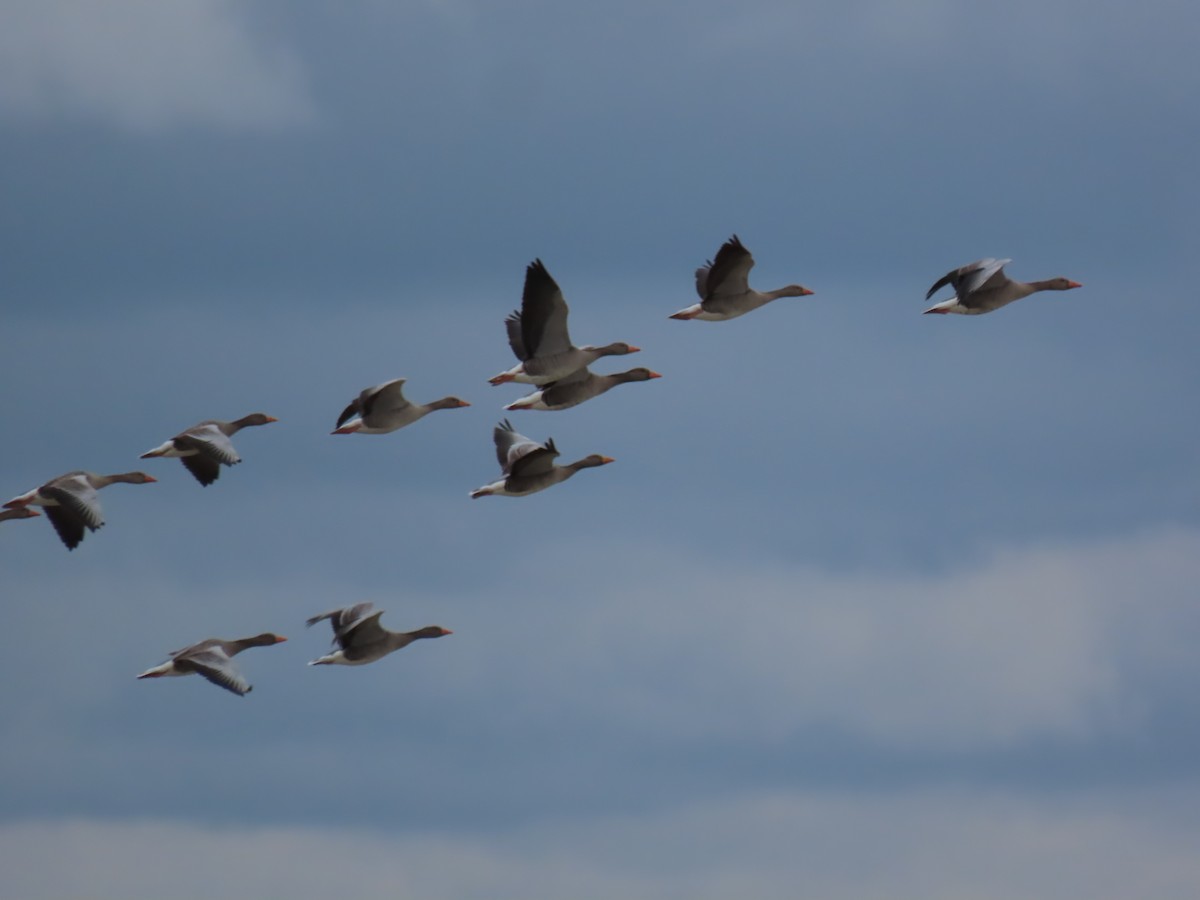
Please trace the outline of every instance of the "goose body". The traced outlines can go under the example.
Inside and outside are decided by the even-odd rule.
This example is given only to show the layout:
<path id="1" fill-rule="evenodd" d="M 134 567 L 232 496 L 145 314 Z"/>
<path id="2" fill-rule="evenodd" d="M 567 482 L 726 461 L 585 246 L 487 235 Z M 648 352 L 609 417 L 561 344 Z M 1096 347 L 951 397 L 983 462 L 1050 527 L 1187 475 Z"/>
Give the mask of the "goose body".
<path id="1" fill-rule="evenodd" d="M 114 483 L 146 484 L 156 482 L 155 478 L 140 472 L 135 472 L 101 475 L 81 470 L 67 473 L 51 480 L 40 487 L 14 498 L 3 505 L 8 509 L 17 509 L 33 505 L 43 508 L 55 531 L 68 549 L 73 550 L 84 539 L 85 528 L 94 532 L 105 524 L 97 491 Z"/>
<path id="2" fill-rule="evenodd" d="M 495 427 L 493 435 L 498 458 L 504 477 L 500 480 L 472 491 L 470 495 L 473 499 L 488 495 L 509 496 L 523 496 L 535 493 L 567 480 L 580 470 L 613 462 L 613 458 L 594 454 L 565 466 L 554 465 L 554 459 L 560 454 L 551 438 L 544 444 L 539 444 L 516 432 L 508 421 L 504 420 Z"/>
<path id="3" fill-rule="evenodd" d="M 505 323 L 510 346 L 519 363 L 514 367 L 491 378 L 489 383 L 496 385 L 512 381 L 540 385 L 561 379 L 605 356 L 638 352 L 639 348 L 623 342 L 616 342 L 608 345 L 576 347 L 572 344 L 567 327 L 569 309 L 558 285 L 550 275 L 541 260 L 537 259 L 527 267 L 521 310 L 508 315 Z"/>
<path id="4" fill-rule="evenodd" d="M 310 617 L 306 624 L 310 627 L 326 619 L 330 620 L 333 631 L 333 643 L 339 648 L 333 652 L 311 661 L 308 665 L 364 665 L 375 661 L 420 639 L 436 638 L 451 634 L 450 630 L 437 626 L 430 626 L 411 632 L 395 632 L 383 627 L 379 621 L 384 610 L 374 610 L 374 603 L 365 602 L 338 609 Z"/>
<path id="5" fill-rule="evenodd" d="M 447 397 L 424 404 L 413 404 L 404 397 L 403 389 L 406 379 L 400 378 L 361 391 L 358 397 L 348 405 L 338 418 L 333 434 L 387 434 L 412 424 L 434 410 L 466 407 L 471 404 L 456 397 Z"/>
<path id="6" fill-rule="evenodd" d="M 1004 272 L 1004 266 L 1013 260 L 1007 259 L 985 258 L 950 271 L 932 285 L 926 295 L 926 301 L 943 287 L 949 285 L 955 290 L 954 296 L 925 310 L 925 314 L 951 314 L 978 315 L 990 312 L 1037 292 L 1051 290 L 1061 291 L 1081 287 L 1080 283 L 1060 277 L 1043 281 L 1023 282 L 1010 279 Z"/>
<path id="7" fill-rule="evenodd" d="M 507 405 L 506 410 L 530 409 L 547 411 L 568 409 L 593 398 L 620 384 L 660 378 L 660 374 L 643 367 L 635 368 L 624 372 L 598 376 L 585 367 L 560 380 L 546 384 L 538 391 Z"/>
<path id="8" fill-rule="evenodd" d="M 249 693 L 252 689 L 232 661 L 233 657 L 249 647 L 268 646 L 285 641 L 287 638 L 271 633 L 265 633 L 256 636 L 232 640 L 210 638 L 171 653 L 169 660 L 138 675 L 138 679 L 197 674 L 216 685 L 241 696 Z"/>
<path id="9" fill-rule="evenodd" d="M 263 413 L 254 413 L 232 421 L 208 420 L 195 424 L 158 447 L 142 454 L 140 458 L 172 457 L 179 458 L 183 464 L 202 486 L 209 486 L 219 477 L 221 464 L 229 466 L 242 462 L 230 438 L 243 428 L 268 424 L 279 420 Z"/>
<path id="10" fill-rule="evenodd" d="M 668 317 L 683 320 L 724 321 L 739 317 L 782 297 L 795 297 L 812 295 L 813 291 L 796 283 L 772 291 L 762 292 L 749 288 L 748 276 L 755 263 L 753 257 L 735 234 L 720 247 L 715 258 L 695 271 L 695 287 L 701 301 Z"/>

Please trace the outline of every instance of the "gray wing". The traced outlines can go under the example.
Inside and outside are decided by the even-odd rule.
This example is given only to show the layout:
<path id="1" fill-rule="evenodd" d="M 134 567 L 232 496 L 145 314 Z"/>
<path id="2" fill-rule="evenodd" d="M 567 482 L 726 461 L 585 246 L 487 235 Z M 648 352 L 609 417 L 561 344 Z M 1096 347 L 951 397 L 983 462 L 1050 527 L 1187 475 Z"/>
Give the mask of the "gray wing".
<path id="1" fill-rule="evenodd" d="M 220 642 L 216 639 L 207 639 L 178 650 L 170 652 L 168 656 L 173 658 L 207 650 L 217 646 Z"/>
<path id="2" fill-rule="evenodd" d="M 531 442 L 521 448 L 523 452 L 518 456 L 510 455 L 509 465 L 504 473 L 509 476 L 523 478 L 548 473 L 553 469 L 553 461 L 559 454 L 552 439 L 548 439 L 544 445 L 538 445 Z"/>
<path id="3" fill-rule="evenodd" d="M 65 476 L 51 482 L 40 489 L 41 493 L 59 504 L 61 508 L 77 518 L 90 529 L 94 531 L 104 524 L 102 512 L 97 491 L 83 477 L 73 476 Z M 55 507 L 46 506 L 47 513 Z"/>
<path id="4" fill-rule="evenodd" d="M 253 689 L 242 676 L 228 656 L 222 650 L 209 649 L 175 656 L 175 668 L 182 671 L 192 671 L 213 683 L 242 697 Z"/>
<path id="5" fill-rule="evenodd" d="M 943 287 L 948 285 L 952 286 L 957 297 L 962 301 L 970 294 L 983 289 L 990 290 L 999 287 L 1007 281 L 1007 277 L 1002 273 L 1003 266 L 1011 262 L 1011 259 L 985 258 L 963 266 L 947 273 L 930 288 L 926 295 L 927 300 Z M 994 279 L 996 283 L 989 283 Z"/>
<path id="6" fill-rule="evenodd" d="M 528 444 L 534 447 L 538 446 L 535 442 L 515 431 L 509 420 L 504 419 L 494 428 L 493 435 L 499 466 L 507 473 L 510 452 L 513 448 Z"/>
<path id="7" fill-rule="evenodd" d="M 704 266 L 700 267 L 695 270 L 695 288 L 698 295 L 701 300 L 705 299 L 707 292 L 708 277 L 713 264 L 712 260 L 707 260 Z"/>
<path id="8" fill-rule="evenodd" d="M 334 636 L 332 641 L 339 642 L 342 636 L 368 615 L 373 608 L 373 602 L 361 602 L 350 607 L 336 609 L 312 617 L 306 620 L 306 625 L 310 627 L 326 619 L 330 620 Z"/>
<path id="9" fill-rule="evenodd" d="M 220 463 L 215 459 L 209 456 L 198 453 L 193 455 L 180 457 L 181 463 L 196 479 L 202 486 L 207 486 L 219 479 L 220 469 Z"/>
<path id="10" fill-rule="evenodd" d="M 58 504 L 43 507 L 48 519 L 65 546 L 71 551 L 83 540 L 85 527 L 94 531 L 104 524 L 97 491 L 91 485 L 85 472 L 75 471 L 58 477 L 39 488 L 40 493 Z"/>
<path id="11" fill-rule="evenodd" d="M 358 403 L 364 419 L 374 413 L 401 409 L 411 405 L 409 401 L 405 398 L 402 389 L 407 379 L 400 378 L 389 381 L 375 387 L 364 390 L 360 395 Z"/>
<path id="12" fill-rule="evenodd" d="M 520 317 L 521 344 L 528 358 L 552 356 L 572 349 L 567 324 L 569 310 L 559 286 L 549 274 L 539 258 L 527 267 Z"/>
<path id="13" fill-rule="evenodd" d="M 356 621 L 335 638 L 344 651 L 378 642 L 385 639 L 388 632 L 380 625 L 379 620 L 384 611 L 379 610 L 367 616 Z"/>
<path id="14" fill-rule="evenodd" d="M 986 290 L 992 290 L 1001 286 L 1009 279 L 1002 273 L 1003 266 L 1013 261 L 1010 259 L 985 259 L 973 264 L 972 268 L 960 278 L 959 285 L 960 291 L 959 296 Z"/>
<path id="15" fill-rule="evenodd" d="M 361 415 L 362 403 L 362 393 L 360 396 L 351 401 L 339 416 L 334 427 L 339 428 L 355 415 Z"/>
<path id="16" fill-rule="evenodd" d="M 754 264 L 754 259 L 735 234 L 721 246 L 707 274 L 706 281 L 706 292 L 702 299 L 710 299 L 722 295 L 740 295 L 749 290 L 748 275 Z"/>
<path id="17" fill-rule="evenodd" d="M 48 519 L 63 543 L 70 550 L 75 549 L 83 539 L 85 532 L 84 521 L 63 506 L 49 506 L 44 509 Z"/>
<path id="18" fill-rule="evenodd" d="M 222 432 L 215 424 L 203 423 L 184 432 L 173 439 L 176 446 L 182 449 L 194 450 L 199 454 L 226 465 L 234 465 L 241 460 L 229 437 Z"/>
<path id="19" fill-rule="evenodd" d="M 525 345 L 522 332 L 522 317 L 520 311 L 515 311 L 505 318 L 506 329 L 509 345 L 517 359 L 522 362 L 530 357 Z"/>
<path id="20" fill-rule="evenodd" d="M 550 470 L 553 458 L 559 454 L 550 439 L 545 445 L 537 443 L 515 431 L 508 420 L 503 420 L 494 430 L 498 461 L 505 476 L 519 473 L 525 475 Z"/>

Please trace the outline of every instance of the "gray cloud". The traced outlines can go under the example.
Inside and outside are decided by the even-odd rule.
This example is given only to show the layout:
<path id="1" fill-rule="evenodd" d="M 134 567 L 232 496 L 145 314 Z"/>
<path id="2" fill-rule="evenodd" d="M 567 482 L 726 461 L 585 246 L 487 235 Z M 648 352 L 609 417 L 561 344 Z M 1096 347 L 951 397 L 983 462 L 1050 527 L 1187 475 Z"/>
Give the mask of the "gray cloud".
<path id="1" fill-rule="evenodd" d="M 34 845 L 62 836 L 82 875 L 120 895 L 153 894 L 258 854 L 282 875 L 331 892 L 330 876 L 304 868 L 327 845 L 351 859 L 398 856 L 370 871 L 421 896 L 522 894 L 681 895 L 957 896 L 1188 895 L 1195 820 L 1178 802 L 1196 775 L 1194 602 L 1200 499 L 1192 249 L 1196 220 L 1193 9 L 1153 1 L 1137 19 L 1070 0 L 992 10 L 930 0 L 897 13 L 886 4 L 513 4 L 421 3 L 109 6 L 107 18 L 8 4 L 0 77 L 4 354 L 0 354 L 1 500 L 72 468 L 151 470 L 159 484 L 104 492 L 108 525 L 68 555 L 44 519 L 0 524 L 8 641 L 0 666 L 3 681 L 0 803 L 27 894 L 89 892 L 35 870 Z M 484 383 L 511 362 L 501 326 L 532 257 L 543 257 L 569 297 L 577 340 L 632 340 L 661 378 L 560 414 L 512 414 L 525 434 L 555 438 L 565 457 L 603 451 L 618 462 L 526 501 L 466 499 L 497 471 L 489 431 L 518 391 Z M 755 284 L 806 283 L 818 294 L 716 327 L 667 321 L 691 296 L 691 272 L 734 230 L 756 253 Z M 985 254 L 1012 256 L 1014 277 L 1069 276 L 1086 287 L 974 320 L 921 317 L 924 289 L 947 268 Z M 305 668 L 329 641 L 303 618 L 341 603 L 371 599 L 397 629 L 440 623 L 456 633 L 356 671 Z M 133 677 L 185 642 L 272 629 L 291 639 L 242 658 L 255 693 L 240 701 L 196 678 L 144 683 Z M 361 387 L 403 375 L 415 400 L 457 393 L 474 404 L 381 439 L 329 437 L 335 415 Z M 281 421 L 237 438 L 244 462 L 201 490 L 176 461 L 136 459 L 187 424 L 257 410 Z M 162 848 L 164 868 L 127 864 L 132 845 Z"/>
<path id="2" fill-rule="evenodd" d="M 1200 874 L 1194 851 L 1198 823 L 1182 811 L 1191 791 L 1168 803 L 1154 794 L 1105 794 L 1088 803 L 1052 803 L 1024 796 L 958 789 L 873 794 L 790 791 L 705 800 L 648 815 L 551 820 L 498 833 L 449 833 L 427 828 L 391 833 L 363 829 L 203 827 L 171 820 L 23 822 L 0 826 L 0 857 L 12 895 L 27 898 L 122 898 L 286 895 L 300 900 L 353 892 L 356 897 L 490 898 L 537 897 L 725 898 L 730 896 L 948 900 L 952 898 L 1003 898 L 1051 893 L 1060 898 L 1191 898 Z"/>
<path id="3" fill-rule="evenodd" d="M 266 131 L 310 123 L 315 114 L 299 58 L 285 47 L 265 41 L 245 23 L 235 3 L 188 0 L 166 4 L 136 0 L 115 0 L 101 4 L 65 0 L 51 4 L 10 0 L 3 4 L 5 27 L 0 39 L 0 113 L 49 121 L 61 117 L 81 117 L 121 130 L 150 134 L 185 125 L 244 131 Z"/>

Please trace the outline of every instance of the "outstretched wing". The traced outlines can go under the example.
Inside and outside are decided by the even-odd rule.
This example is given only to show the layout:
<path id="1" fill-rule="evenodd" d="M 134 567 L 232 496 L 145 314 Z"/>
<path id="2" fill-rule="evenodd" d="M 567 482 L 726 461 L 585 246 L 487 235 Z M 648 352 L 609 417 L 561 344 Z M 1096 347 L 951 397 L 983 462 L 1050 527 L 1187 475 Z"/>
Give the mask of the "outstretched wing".
<path id="1" fill-rule="evenodd" d="M 539 258 L 527 267 L 521 312 L 518 318 L 521 332 L 520 345 L 527 355 L 523 358 L 552 356 L 568 351 L 571 347 L 567 324 L 569 310 L 559 286 L 549 274 Z M 517 351 L 510 333 L 510 346 Z"/>
<path id="2" fill-rule="evenodd" d="M 950 285 L 961 302 L 970 294 L 985 288 L 999 287 L 1007 278 L 1002 273 L 1003 266 L 1011 262 L 1011 259 L 985 258 L 952 270 L 935 282 L 926 295 L 926 300 L 930 299 L 940 288 Z M 988 284 L 992 279 L 996 279 L 997 284 Z"/>
<path id="3" fill-rule="evenodd" d="M 337 643 L 345 651 L 375 643 L 386 638 L 387 631 L 381 626 L 379 620 L 384 611 L 378 610 L 354 622 L 343 632 L 336 636 Z"/>
<path id="4" fill-rule="evenodd" d="M 39 493 L 58 504 L 44 506 L 47 517 L 62 541 L 70 549 L 74 549 L 83 540 L 85 527 L 94 531 L 104 524 L 97 492 L 83 477 L 61 478 L 41 488 Z"/>
<path id="5" fill-rule="evenodd" d="M 343 636 L 368 616 L 373 608 L 373 602 L 361 602 L 350 607 L 336 609 L 312 617 L 306 620 L 306 625 L 310 627 L 325 619 L 329 619 L 332 627 L 334 643 L 340 643 Z"/>
<path id="6" fill-rule="evenodd" d="M 393 380 L 366 390 L 360 394 L 359 403 L 361 411 L 361 415 L 365 418 L 376 412 L 396 410 L 411 405 L 402 392 L 406 379 L 401 378 Z"/>
<path id="7" fill-rule="evenodd" d="M 740 295 L 749 290 L 748 275 L 754 264 L 753 257 L 740 241 L 739 237 L 735 234 L 721 246 L 706 274 L 705 283 L 705 292 L 702 296 L 702 301 L 724 295 Z M 697 270 L 697 286 L 699 290 L 700 271 Z"/>
<path id="8" fill-rule="evenodd" d="M 84 523 L 79 517 L 63 507 L 47 506 L 45 510 L 48 519 L 62 541 L 69 550 L 73 550 L 82 540 L 85 534 Z"/>
<path id="9" fill-rule="evenodd" d="M 196 479 L 202 486 L 208 486 L 220 477 L 220 464 L 216 459 L 199 453 L 194 455 L 180 457 L 181 463 Z"/>
<path id="10" fill-rule="evenodd" d="M 354 399 L 342 412 L 339 416 L 336 422 L 335 428 L 339 428 L 355 415 L 361 415 L 362 405 L 362 393 L 360 396 Z"/>
<path id="11" fill-rule="evenodd" d="M 505 475 L 519 474 L 526 475 L 548 470 L 558 453 L 551 440 L 544 445 L 537 443 L 515 431 L 509 420 L 504 420 L 494 428 L 494 440 L 496 445 L 498 461 Z"/>
<path id="12" fill-rule="evenodd" d="M 242 676 L 228 656 L 220 649 L 211 649 L 175 656 L 175 668 L 182 671 L 195 672 L 214 684 L 238 695 L 243 696 L 251 691 L 252 687 Z"/>
<path id="13" fill-rule="evenodd" d="M 224 464 L 233 466 L 241 460 L 229 437 L 214 424 L 203 423 L 173 438 L 177 448 L 190 450 Z"/>

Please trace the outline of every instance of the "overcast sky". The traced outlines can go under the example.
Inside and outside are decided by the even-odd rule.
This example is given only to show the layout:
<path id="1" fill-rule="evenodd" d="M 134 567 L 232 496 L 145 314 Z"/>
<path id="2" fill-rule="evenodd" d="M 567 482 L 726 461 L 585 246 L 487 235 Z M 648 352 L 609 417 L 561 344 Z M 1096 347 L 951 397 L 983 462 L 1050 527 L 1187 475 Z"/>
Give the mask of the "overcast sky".
<path id="1" fill-rule="evenodd" d="M 1200 232 L 1198 11 L 1184 4 L 1017 0 L 993 10 L 959 0 L 710 3 L 390 2 L 0 0 L 0 305 L 2 309 L 0 493 L 6 500 L 68 470 L 149 471 L 160 483 L 104 490 L 105 527 L 68 554 L 44 518 L 0 523 L 0 567 L 9 639 L 0 666 L 0 898 L 298 897 L 529 898 L 1194 898 L 1200 890 L 1200 666 L 1194 645 L 1200 626 L 1200 323 L 1192 266 Z M 633 342 L 641 354 L 598 362 L 601 373 L 645 364 L 664 375 L 563 412 L 502 412 L 526 388 L 486 382 L 513 363 L 502 326 L 536 257 L 564 288 L 576 343 Z M 756 287 L 801 283 L 816 291 L 725 324 L 668 320 L 693 300 L 692 273 L 735 231 L 756 256 Z M 984 256 L 1011 257 L 1012 278 L 1071 277 L 1083 290 L 1035 296 L 986 317 L 922 316 L 925 289 L 949 269 Z M 498 475 L 490 432 L 504 414 L 535 441 L 553 436 L 566 462 L 599 451 L 617 461 L 532 498 L 467 498 Z M 328 645 L 328 628 L 304 629 L 307 616 L 369 599 L 397 631 L 437 624 L 455 631 L 363 668 L 306 668 Z M 244 461 L 202 489 L 175 460 L 137 458 L 193 422 L 257 411 L 280 419 L 234 438 Z M 255 692 L 241 700 L 199 679 L 134 680 L 188 642 L 268 631 L 290 641 L 238 657 Z M 454 394 L 472 403 L 383 437 L 328 435 L 358 389 L 399 376 L 415 402 Z"/>

